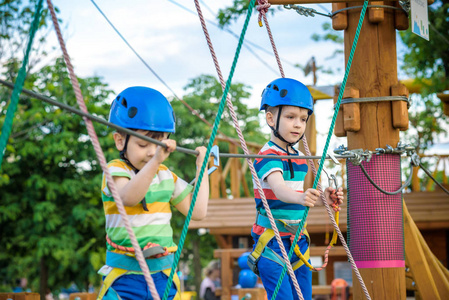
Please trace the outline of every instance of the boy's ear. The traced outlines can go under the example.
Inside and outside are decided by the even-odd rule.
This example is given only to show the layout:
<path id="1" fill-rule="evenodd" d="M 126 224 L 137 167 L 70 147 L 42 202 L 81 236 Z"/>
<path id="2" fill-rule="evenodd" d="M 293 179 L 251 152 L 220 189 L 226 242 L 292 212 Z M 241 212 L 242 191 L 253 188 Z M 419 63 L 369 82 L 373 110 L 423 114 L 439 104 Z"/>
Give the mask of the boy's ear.
<path id="1" fill-rule="evenodd" d="M 266 121 L 269 126 L 274 127 L 275 125 L 274 116 L 272 112 L 268 111 L 266 113 Z"/>
<path id="2" fill-rule="evenodd" d="M 122 151 L 124 149 L 125 143 L 125 137 L 121 134 L 117 132 L 114 132 L 113 136 L 117 150 Z"/>

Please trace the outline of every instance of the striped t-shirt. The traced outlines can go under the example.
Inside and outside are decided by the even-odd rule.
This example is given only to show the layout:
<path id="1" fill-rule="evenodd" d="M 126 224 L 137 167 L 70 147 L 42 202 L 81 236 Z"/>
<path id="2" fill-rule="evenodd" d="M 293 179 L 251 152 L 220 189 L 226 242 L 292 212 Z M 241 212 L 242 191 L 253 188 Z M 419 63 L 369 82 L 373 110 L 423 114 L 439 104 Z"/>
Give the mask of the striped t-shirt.
<path id="1" fill-rule="evenodd" d="M 304 193 L 304 180 L 308 170 L 308 166 L 305 159 L 291 159 L 294 175 L 292 179 L 288 159 L 280 159 L 260 158 L 255 160 L 254 165 L 256 171 L 274 219 L 291 220 L 297 222 L 304 217 L 305 206 L 298 204 L 293 204 L 284 202 L 277 198 L 266 180 L 269 175 L 277 171 L 281 172 L 286 185 L 296 192 L 300 193 Z M 287 151 L 273 142 L 271 140 L 263 146 L 259 153 L 260 155 L 287 156 Z M 267 215 L 265 210 L 258 190 L 255 182 L 253 182 L 256 206 L 258 212 L 265 216 Z M 257 234 L 261 234 L 265 229 L 255 224 L 252 231 Z M 300 151 L 294 150 L 297 152 L 289 155 L 302 155 Z"/>
<path id="2" fill-rule="evenodd" d="M 141 202 L 132 207 L 125 207 L 130 222 L 139 244 L 141 248 L 145 247 L 149 242 L 158 244 L 164 247 L 168 247 L 170 252 L 176 252 L 177 246 L 173 240 L 173 231 L 170 222 L 172 214 L 170 205 L 174 206 L 178 204 L 192 191 L 193 187 L 170 171 L 166 166 L 160 165 L 145 197 L 148 211 L 144 210 Z M 102 187 L 102 197 L 106 220 L 106 233 L 113 242 L 119 245 L 127 247 L 132 247 L 129 236 L 115 202 L 106 184 L 106 179 L 103 174 Z M 110 162 L 108 166 L 112 176 L 126 177 L 131 179 L 137 174 L 123 161 L 118 159 Z M 107 243 L 107 249 L 111 251 L 115 249 Z"/>

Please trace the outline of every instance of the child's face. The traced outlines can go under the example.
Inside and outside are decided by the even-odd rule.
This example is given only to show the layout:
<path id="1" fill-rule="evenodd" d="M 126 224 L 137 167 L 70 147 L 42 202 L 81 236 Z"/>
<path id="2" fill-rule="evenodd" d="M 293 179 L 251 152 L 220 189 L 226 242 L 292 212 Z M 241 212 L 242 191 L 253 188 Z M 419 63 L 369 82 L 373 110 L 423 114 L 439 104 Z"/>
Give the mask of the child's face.
<path id="1" fill-rule="evenodd" d="M 148 161 L 155 155 L 156 151 L 157 145 L 134 136 L 130 136 L 129 139 L 126 152 L 126 157 L 131 163 L 135 167 L 139 170 L 143 168 Z M 151 132 L 144 130 L 136 130 L 137 133 L 148 136 L 153 138 Z M 160 141 L 168 138 L 168 133 L 163 133 L 163 136 L 157 137 L 159 138 L 155 138 Z M 121 150 L 117 144 L 119 150 Z"/>
<path id="2" fill-rule="evenodd" d="M 306 128 L 306 124 L 308 117 L 308 110 L 306 109 L 293 106 L 283 106 L 281 111 L 281 115 L 279 121 L 279 125 L 278 130 L 280 135 L 287 141 L 291 143 L 296 143 L 304 133 Z M 267 113 L 267 123 L 276 129 L 277 114 L 279 113 L 279 109 L 276 113 L 269 116 Z"/>

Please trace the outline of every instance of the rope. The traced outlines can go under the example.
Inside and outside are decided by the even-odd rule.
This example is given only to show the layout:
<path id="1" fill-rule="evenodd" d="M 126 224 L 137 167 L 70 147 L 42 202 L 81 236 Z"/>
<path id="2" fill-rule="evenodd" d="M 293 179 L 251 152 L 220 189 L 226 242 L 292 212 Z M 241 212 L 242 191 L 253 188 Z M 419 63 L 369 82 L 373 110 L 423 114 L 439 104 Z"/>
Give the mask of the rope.
<path id="1" fill-rule="evenodd" d="M 269 37 L 273 50 L 280 72 L 282 77 L 285 77 L 284 71 L 281 63 L 279 55 L 276 48 L 269 24 L 266 15 L 267 11 L 268 13 L 268 8 L 272 5 L 267 1 L 269 0 L 258 0 L 259 5 L 257 7 L 258 12 L 259 10 L 258 23 L 259 21 L 259 26 L 262 27 L 263 26 L 261 20 L 262 16 L 265 23 Z"/>
<path id="2" fill-rule="evenodd" d="M 260 194 L 263 205 L 266 210 L 270 223 L 281 250 L 281 252 L 289 272 L 291 276 L 297 292 L 300 299 L 304 300 L 303 299 L 301 292 L 289 260 L 284 246 L 270 209 L 263 190 L 253 164 L 251 160 L 247 157 L 247 163 L 256 184 L 256 186 Z M 217 73 L 223 88 L 224 88 L 224 80 L 220 68 L 209 34 L 202 14 L 201 9 L 197 0 L 195 0 L 195 4 L 201 23 L 205 37 L 211 53 Z M 235 127 L 243 150 L 245 154 L 249 153 L 248 149 L 237 118 L 232 102 L 228 96 L 227 101 L 228 107 Z"/>
<path id="3" fill-rule="evenodd" d="M 435 183 L 442 189 L 442 190 L 448 194 L 449 194 L 449 190 L 448 190 L 435 179 L 432 175 L 424 166 L 420 161 L 419 166 Z"/>
<path id="4" fill-rule="evenodd" d="M 68 111 L 89 119 L 98 123 L 102 124 L 138 138 L 161 146 L 165 148 L 166 144 L 158 140 L 140 134 L 135 131 L 117 125 L 109 122 L 104 119 L 82 111 L 63 103 L 59 102 L 48 97 L 26 89 L 22 89 L 22 93 L 55 106 L 57 106 Z M 219 153 L 219 157 L 232 158 L 265 158 L 278 159 L 291 158 L 318 159 L 322 156 L 292 156 L 274 157 L 266 155 L 247 154 L 229 153 Z M 176 151 L 187 154 L 198 155 L 198 151 L 192 149 L 176 146 Z M 336 158 L 348 159 L 357 157 L 353 154 L 344 154 L 341 155 L 332 156 Z M 0 79 L 0 83 L 8 88 L 12 89 L 14 88 L 14 84 L 5 81 Z M 327 154 L 326 159 L 332 159 L 332 157 Z"/>
<path id="5" fill-rule="evenodd" d="M 184 100 L 177 96 L 177 95 L 170 87 L 154 70 L 138 53 L 120 32 L 112 23 L 109 19 L 96 3 L 94 0 L 90 0 L 93 4 L 108 23 L 119 36 L 128 47 L 138 58 L 153 75 L 173 94 L 175 98 L 191 111 L 193 115 L 197 116 L 197 117 L 211 128 L 214 126 L 204 118 Z M 223 137 L 233 144 L 237 145 L 232 139 L 227 136 L 222 132 L 218 130 L 219 133 L 223 135 Z"/>
<path id="6" fill-rule="evenodd" d="M 31 25 L 28 42 L 24 58 L 15 83 L 10 102 L 6 115 L 1 134 L 0 139 L 0 169 L 2 162 L 3 158 L 6 151 L 6 146 L 10 135 L 12 130 L 12 126 L 15 113 L 17 109 L 20 94 L 22 90 L 25 80 L 27 73 L 26 68 L 28 63 L 29 55 L 31 51 L 34 38 L 39 25 L 40 18 L 42 13 L 43 0 L 39 0 L 36 6 L 34 17 Z"/>
<path id="7" fill-rule="evenodd" d="M 255 0 L 251 0 L 245 21 L 236 51 L 231 69 L 226 84 L 215 120 L 214 125 L 205 156 L 198 178 L 198 182 L 195 187 L 192 197 L 191 203 L 182 232 L 177 250 L 175 254 L 174 260 L 165 290 L 163 300 L 167 300 L 170 289 L 178 262 L 183 248 L 186 235 L 193 211 L 200 185 L 206 168 L 207 168 L 209 157 L 215 138 L 222 115 L 234 73 L 248 25 L 255 2 Z"/>
<path id="8" fill-rule="evenodd" d="M 358 39 L 363 22 L 366 10 L 369 2 L 365 0 L 361 13 L 353 43 L 348 60 L 347 66 L 342 84 L 342 88 L 340 91 L 336 107 L 334 113 L 322 156 L 318 170 L 315 174 L 315 167 L 313 161 L 311 164 L 312 169 L 314 172 L 315 178 L 313 188 L 319 187 L 319 178 L 324 164 L 325 155 L 327 152 L 338 112 L 348 76 L 357 44 Z M 345 248 L 354 270 L 355 274 L 359 281 L 367 299 L 371 299 L 367 289 L 351 255 L 349 249 Z M 309 207 L 305 207 L 305 215 L 299 225 L 293 242 L 296 244 L 298 240 L 308 214 Z M 272 298 L 274 300 L 280 288 L 281 284 L 286 272 L 285 266 L 280 277 Z M 334 225 L 334 220 L 327 203 L 324 200 L 323 202 Z M 344 246 L 347 247 L 346 243 L 341 233 L 338 228 L 339 235 Z M 310 153 L 307 144 L 306 139 L 302 140 L 307 153 Z M 294 247 L 291 247 L 289 254 L 289 258 L 291 258 L 294 251 Z M 272 47 L 275 47 L 274 43 Z"/>
<path id="9" fill-rule="evenodd" d="M 122 201 L 119 194 L 114 181 L 108 167 L 92 122 L 88 118 L 84 118 L 89 136 L 90 137 L 98 159 L 108 182 L 108 186 L 112 194 L 119 212 L 123 219 L 127 231 L 130 237 L 134 249 L 136 249 L 135 255 L 140 267 L 143 272 L 143 275 L 149 287 L 152 298 L 158 300 L 160 299 L 151 276 L 149 268 L 146 262 L 141 249 L 132 228 Z M 87 108 L 84 102 L 81 90 L 67 51 L 62 35 L 54 8 L 52 4 L 51 0 L 47 0 L 47 4 L 49 8 L 57 36 L 67 67 L 72 85 L 73 86 L 77 102 L 83 112 L 87 112 Z"/>
<path id="10" fill-rule="evenodd" d="M 393 192 L 390 192 L 383 190 L 380 186 L 375 183 L 371 177 L 367 172 L 365 168 L 361 163 L 359 166 L 361 166 L 360 167 L 365 176 L 373 186 L 381 192 L 388 195 L 395 195 L 401 192 L 405 188 L 409 185 L 412 179 L 413 172 L 411 171 L 409 176 L 405 183 L 397 190 Z"/>

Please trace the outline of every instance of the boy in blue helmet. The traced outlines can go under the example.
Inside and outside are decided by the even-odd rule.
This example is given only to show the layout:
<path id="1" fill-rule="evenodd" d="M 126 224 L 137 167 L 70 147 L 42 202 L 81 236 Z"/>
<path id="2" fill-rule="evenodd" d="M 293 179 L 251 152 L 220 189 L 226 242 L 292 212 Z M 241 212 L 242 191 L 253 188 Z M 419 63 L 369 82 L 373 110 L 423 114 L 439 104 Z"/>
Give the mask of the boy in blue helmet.
<path id="1" fill-rule="evenodd" d="M 108 167 L 112 175 L 139 244 L 142 249 L 158 292 L 162 298 L 177 247 L 173 240 L 173 233 L 170 223 L 172 205 L 186 216 L 190 207 L 192 186 L 177 176 L 161 163 L 176 149 L 176 141 L 169 139 L 169 135 L 175 132 L 175 121 L 173 109 L 167 99 L 158 91 L 145 87 L 130 87 L 121 92 L 113 102 L 111 106 L 109 121 L 122 127 L 134 130 L 138 133 L 158 140 L 166 144 L 165 148 L 119 131 L 113 134 L 116 147 L 120 152 L 120 158 L 109 162 Z M 100 291 L 98 299 L 152 299 L 149 289 L 135 256 L 130 239 L 104 176 L 102 186 L 102 197 L 106 220 L 107 246 L 106 265 L 99 270 L 104 279 L 104 283 Z M 197 201 L 191 217 L 195 220 L 200 220 L 206 216 L 209 193 L 208 177 L 204 176 L 200 186 Z M 179 279 L 175 275 L 168 299 L 180 299 L 179 288 Z M 197 169 L 196 179 L 206 154 L 206 147 L 197 147 L 199 154 L 196 161 Z"/>
<path id="2" fill-rule="evenodd" d="M 298 226 L 304 216 L 305 208 L 321 204 L 319 191 L 311 188 L 304 190 L 304 179 L 308 170 L 306 159 L 263 159 L 255 159 L 254 166 L 278 229 L 284 246 L 288 254 Z M 305 132 L 308 119 L 313 112 L 313 100 L 308 88 L 297 80 L 286 78 L 281 78 L 273 81 L 263 91 L 260 109 L 266 111 L 266 122 L 272 131 L 270 141 L 260 150 L 259 154 L 277 156 L 304 155 L 292 147 L 301 140 Z M 259 275 L 270 299 L 281 275 L 284 263 L 279 245 L 272 229 L 257 188 L 254 189 L 257 213 L 256 221 L 252 229 L 252 236 L 255 242 L 253 251 L 248 257 L 248 263 L 255 273 Z M 311 271 L 299 257 L 303 254 L 305 260 L 309 261 L 309 238 L 304 226 L 301 236 L 295 248 L 295 252 L 291 259 L 292 266 L 303 295 L 304 299 L 312 299 L 311 282 Z M 278 293 L 277 299 L 298 299 L 297 293 L 289 276 L 285 276 Z M 330 187 L 325 190 L 326 201 L 330 204 L 337 204 L 335 209 L 339 210 L 338 205 L 343 203 L 343 192 L 341 188 L 337 190 Z"/>

